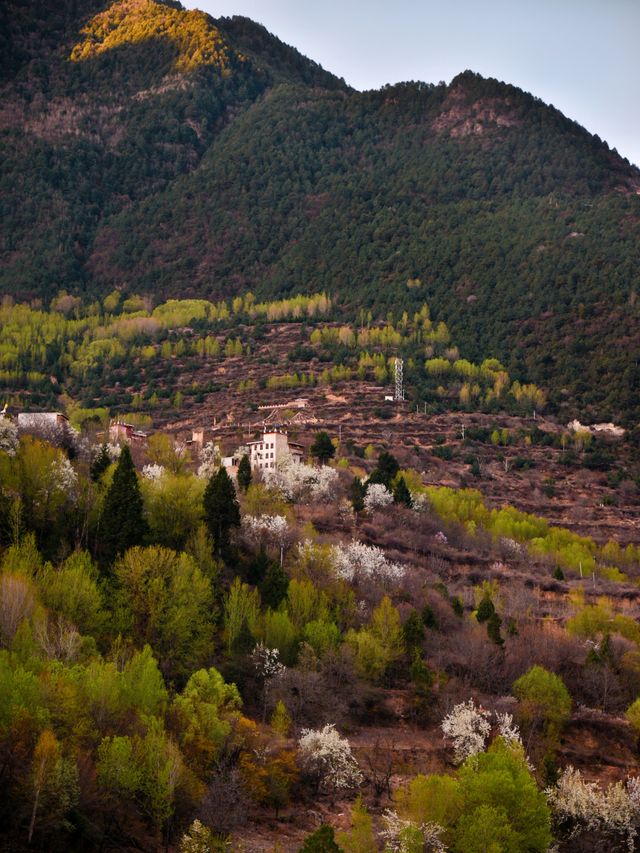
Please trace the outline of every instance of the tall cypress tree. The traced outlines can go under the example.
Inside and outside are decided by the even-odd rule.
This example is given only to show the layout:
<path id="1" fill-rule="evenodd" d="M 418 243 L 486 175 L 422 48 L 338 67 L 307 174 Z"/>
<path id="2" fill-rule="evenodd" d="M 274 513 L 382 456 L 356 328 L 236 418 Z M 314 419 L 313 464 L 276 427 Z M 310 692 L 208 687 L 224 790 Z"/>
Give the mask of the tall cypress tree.
<path id="1" fill-rule="evenodd" d="M 142 544 L 148 532 L 148 527 L 143 510 L 143 501 L 129 447 L 124 445 L 110 486 L 105 497 L 102 513 L 99 539 L 101 560 L 104 566 L 111 564 L 115 558 L 131 547 Z"/>
<path id="2" fill-rule="evenodd" d="M 205 514 L 205 519 L 213 539 L 215 552 L 219 558 L 224 556 L 229 550 L 229 534 L 231 527 L 240 525 L 240 512 L 234 485 L 227 473 L 225 468 L 221 467 L 216 474 L 211 477 L 205 490 L 203 499 Z"/>
<path id="3" fill-rule="evenodd" d="M 242 490 L 246 492 L 252 480 L 252 474 L 250 461 L 248 455 L 244 454 L 241 459 L 238 466 L 237 477 L 238 484 Z"/>

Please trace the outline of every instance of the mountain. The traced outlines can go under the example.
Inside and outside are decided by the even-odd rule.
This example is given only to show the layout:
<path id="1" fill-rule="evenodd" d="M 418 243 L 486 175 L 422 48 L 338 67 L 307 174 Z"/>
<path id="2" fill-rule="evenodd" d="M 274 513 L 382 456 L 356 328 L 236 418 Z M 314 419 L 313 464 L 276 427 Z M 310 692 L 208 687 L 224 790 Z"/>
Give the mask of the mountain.
<path id="1" fill-rule="evenodd" d="M 634 422 L 640 418 L 640 303 L 640 172 L 601 141 L 551 107 L 515 87 L 466 71 L 447 84 L 406 83 L 359 93 L 245 17 L 215 19 L 172 2 L 121 0 L 114 4 L 11 0 L 0 12 L 1 133 L 0 202 L 2 214 L 0 292 L 19 298 L 50 298 L 61 288 L 95 297 L 119 288 L 160 298 L 176 296 L 226 297 L 249 289 L 265 298 L 326 290 L 339 297 L 347 312 L 370 308 L 376 316 L 417 310 L 426 300 L 448 323 L 464 357 L 498 356 L 514 375 L 549 387 L 551 405 L 580 415 Z"/>

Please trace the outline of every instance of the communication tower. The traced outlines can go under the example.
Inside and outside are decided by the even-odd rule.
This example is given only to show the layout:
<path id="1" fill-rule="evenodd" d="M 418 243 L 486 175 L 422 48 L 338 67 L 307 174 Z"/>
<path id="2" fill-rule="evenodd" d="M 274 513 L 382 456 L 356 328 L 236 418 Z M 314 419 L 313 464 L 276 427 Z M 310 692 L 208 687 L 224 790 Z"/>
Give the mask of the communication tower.
<path id="1" fill-rule="evenodd" d="M 403 372 L 403 359 L 399 358 L 395 358 L 395 401 L 404 401 Z"/>

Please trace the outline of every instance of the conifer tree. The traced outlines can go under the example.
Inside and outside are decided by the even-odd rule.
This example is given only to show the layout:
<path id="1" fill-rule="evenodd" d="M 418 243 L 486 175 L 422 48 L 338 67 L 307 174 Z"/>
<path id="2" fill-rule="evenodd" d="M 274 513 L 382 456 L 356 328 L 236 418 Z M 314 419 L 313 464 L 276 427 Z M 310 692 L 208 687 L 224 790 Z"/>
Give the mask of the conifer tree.
<path id="1" fill-rule="evenodd" d="M 379 454 L 377 465 L 370 477 L 368 482 L 371 484 L 380 484 L 385 485 L 387 489 L 391 491 L 391 487 L 392 482 L 399 470 L 399 464 L 393 455 L 386 451 L 384 451 Z"/>
<path id="2" fill-rule="evenodd" d="M 231 527 L 236 527 L 240 525 L 240 512 L 234 485 L 227 473 L 225 468 L 221 467 L 210 479 L 205 490 L 203 499 L 206 523 L 212 535 L 215 552 L 219 558 L 228 553 L 229 545 L 229 535 Z"/>
<path id="3" fill-rule="evenodd" d="M 237 479 L 239 486 L 245 493 L 252 481 L 252 475 L 250 461 L 248 456 L 244 454 L 238 466 Z"/>
<path id="4" fill-rule="evenodd" d="M 404 477 L 401 476 L 398 480 L 393 492 L 394 503 L 406 506 L 410 508 L 413 504 L 411 494 L 406 484 Z"/>
<path id="5" fill-rule="evenodd" d="M 315 439 L 310 449 L 310 454 L 322 464 L 324 464 L 335 456 L 335 447 L 330 437 L 326 431 L 320 431 L 315 437 Z"/>
<path id="6" fill-rule="evenodd" d="M 108 452 L 107 445 L 103 443 L 97 456 L 91 466 L 91 478 L 97 482 L 105 471 L 108 469 L 111 464 L 111 460 Z"/>
<path id="7" fill-rule="evenodd" d="M 143 511 L 143 502 L 135 469 L 128 446 L 124 445 L 109 489 L 106 494 L 102 512 L 100 536 L 101 554 L 103 565 L 109 565 L 120 555 L 130 548 L 143 543 L 148 531 L 148 527 Z"/>
<path id="8" fill-rule="evenodd" d="M 365 505 L 364 500 L 366 493 L 366 487 L 356 475 L 352 482 L 349 494 L 354 513 L 363 512 Z"/>

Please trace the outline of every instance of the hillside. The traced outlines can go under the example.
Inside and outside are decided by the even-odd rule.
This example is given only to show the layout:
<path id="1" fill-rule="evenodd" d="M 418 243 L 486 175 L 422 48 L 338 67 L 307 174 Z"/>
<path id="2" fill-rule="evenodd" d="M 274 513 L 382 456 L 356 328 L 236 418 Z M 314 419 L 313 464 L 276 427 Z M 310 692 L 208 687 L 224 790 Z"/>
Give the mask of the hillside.
<path id="1" fill-rule="evenodd" d="M 339 297 L 354 317 L 362 307 L 378 316 L 417 311 L 426 300 L 448 324 L 465 359 L 500 358 L 514 378 L 548 387 L 550 410 L 633 424 L 639 420 L 640 311 L 637 295 L 640 248 L 640 173 L 598 139 L 554 109 L 516 88 L 466 71 L 446 85 L 403 83 L 374 92 L 357 92 L 246 18 L 213 19 L 175 4 L 144 0 L 83 4 L 22 3 L 11 0 L 0 13 L 2 56 L 0 293 L 48 301 L 62 288 L 93 298 L 117 289 L 150 295 L 156 301 L 173 296 L 228 297 L 250 290 L 264 299 L 323 290 Z"/>

